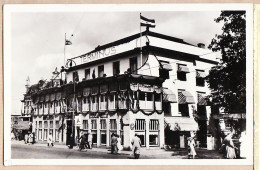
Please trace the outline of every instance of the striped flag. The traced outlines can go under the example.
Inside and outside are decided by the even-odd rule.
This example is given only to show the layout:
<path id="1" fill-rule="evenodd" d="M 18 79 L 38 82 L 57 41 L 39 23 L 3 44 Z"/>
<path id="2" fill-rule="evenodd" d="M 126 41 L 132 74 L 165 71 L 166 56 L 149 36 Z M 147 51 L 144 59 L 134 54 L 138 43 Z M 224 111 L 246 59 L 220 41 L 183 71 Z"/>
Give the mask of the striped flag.
<path id="1" fill-rule="evenodd" d="M 66 39 L 65 41 L 65 45 L 71 45 L 73 43 L 71 41 Z"/>
<path id="2" fill-rule="evenodd" d="M 140 25 L 143 26 L 148 27 L 155 28 L 155 20 L 153 19 L 149 19 L 142 16 L 140 12 L 140 17 L 141 21 Z"/>

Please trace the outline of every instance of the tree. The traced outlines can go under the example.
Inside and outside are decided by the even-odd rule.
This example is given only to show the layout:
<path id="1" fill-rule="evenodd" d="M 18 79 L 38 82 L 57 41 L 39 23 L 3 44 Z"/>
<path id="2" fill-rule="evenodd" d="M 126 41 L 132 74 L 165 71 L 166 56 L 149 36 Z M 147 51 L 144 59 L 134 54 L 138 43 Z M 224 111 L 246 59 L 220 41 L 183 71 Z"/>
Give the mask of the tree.
<path id="1" fill-rule="evenodd" d="M 223 108 L 225 112 L 230 113 L 245 113 L 246 107 L 246 33 L 246 15 L 245 11 L 222 11 L 219 17 L 214 20 L 218 23 L 224 22 L 221 35 L 217 35 L 213 38 L 209 47 L 214 52 L 220 51 L 222 55 L 222 60 L 217 66 L 212 68 L 209 72 L 209 74 L 206 79 L 209 84 L 209 87 L 212 91 L 212 103 L 217 106 Z"/>

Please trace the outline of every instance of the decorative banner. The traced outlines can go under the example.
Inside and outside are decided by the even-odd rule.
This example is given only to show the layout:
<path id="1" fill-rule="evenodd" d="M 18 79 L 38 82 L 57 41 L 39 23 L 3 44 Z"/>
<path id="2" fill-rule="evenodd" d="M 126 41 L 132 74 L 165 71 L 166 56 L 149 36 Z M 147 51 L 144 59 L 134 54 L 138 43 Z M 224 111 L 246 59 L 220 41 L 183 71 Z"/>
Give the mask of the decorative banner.
<path id="1" fill-rule="evenodd" d="M 154 90 L 153 86 L 152 86 L 148 84 L 139 84 L 139 89 L 144 92 L 153 92 Z"/>

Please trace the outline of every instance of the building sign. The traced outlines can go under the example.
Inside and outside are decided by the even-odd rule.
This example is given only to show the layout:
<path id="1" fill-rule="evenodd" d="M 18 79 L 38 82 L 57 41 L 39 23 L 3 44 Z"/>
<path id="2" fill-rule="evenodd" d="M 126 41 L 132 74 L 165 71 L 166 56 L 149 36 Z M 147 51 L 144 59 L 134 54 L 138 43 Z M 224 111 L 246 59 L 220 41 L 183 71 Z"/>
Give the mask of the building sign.
<path id="1" fill-rule="evenodd" d="M 111 47 L 109 48 L 108 48 L 98 51 L 88 54 L 82 57 L 82 63 L 86 63 L 97 60 L 103 58 L 105 58 L 109 56 L 117 54 L 116 53 L 116 49 L 115 47 Z"/>

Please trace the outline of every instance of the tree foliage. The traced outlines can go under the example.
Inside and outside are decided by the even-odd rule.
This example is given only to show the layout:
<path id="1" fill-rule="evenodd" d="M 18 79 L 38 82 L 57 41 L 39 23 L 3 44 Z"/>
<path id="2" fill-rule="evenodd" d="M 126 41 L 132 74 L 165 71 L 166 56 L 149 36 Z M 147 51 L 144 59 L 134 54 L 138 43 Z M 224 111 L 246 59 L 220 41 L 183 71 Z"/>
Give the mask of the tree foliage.
<path id="1" fill-rule="evenodd" d="M 224 108 L 225 112 L 231 113 L 240 112 L 245 112 L 246 108 L 246 43 L 246 15 L 245 11 L 222 11 L 219 17 L 214 20 L 218 23 L 224 23 L 222 30 L 223 31 L 221 35 L 217 35 L 213 38 L 209 47 L 214 52 L 220 51 L 222 55 L 222 59 L 220 63 L 215 67 L 211 69 L 207 78 L 207 81 L 212 92 L 212 103 L 219 107 Z"/>

